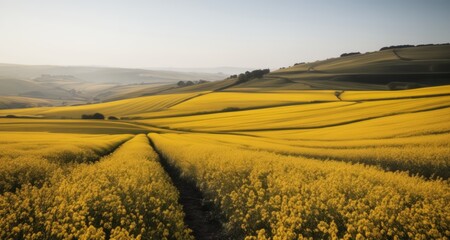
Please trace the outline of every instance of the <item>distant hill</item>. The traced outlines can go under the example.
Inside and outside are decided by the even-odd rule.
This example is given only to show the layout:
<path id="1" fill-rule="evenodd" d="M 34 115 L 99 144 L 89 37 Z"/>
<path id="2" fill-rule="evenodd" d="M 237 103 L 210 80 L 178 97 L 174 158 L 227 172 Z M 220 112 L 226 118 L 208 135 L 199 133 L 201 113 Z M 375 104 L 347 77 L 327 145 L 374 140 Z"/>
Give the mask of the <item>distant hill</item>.
<path id="1" fill-rule="evenodd" d="M 194 73 L 198 72 L 203 73 L 222 73 L 228 75 L 232 75 L 241 73 L 242 72 L 255 70 L 252 68 L 232 67 L 216 67 L 214 68 L 149 68 L 147 69 L 154 70 L 164 70 L 168 71 L 185 72 L 189 72 Z"/>
<path id="2" fill-rule="evenodd" d="M 450 84 L 450 45 L 423 45 L 419 46 L 401 45 L 397 48 L 393 46 L 387 47 L 379 51 L 364 53 L 355 52 L 349 53 L 343 53 L 341 57 L 332 58 L 325 60 L 308 63 L 300 63 L 290 67 L 282 68 L 267 74 L 263 77 L 240 83 L 237 82 L 237 78 L 229 78 L 211 83 L 187 87 L 179 87 L 173 85 L 154 88 L 150 87 L 140 90 L 138 95 L 129 93 L 125 96 L 130 96 L 179 93 L 201 91 L 224 91 L 257 92 L 280 90 L 306 90 L 310 89 L 323 90 L 394 90 L 443 85 Z M 118 99 L 125 98 L 122 94 Z"/>
<path id="3" fill-rule="evenodd" d="M 42 65 L 36 66 L 32 65 L 0 64 L 0 96 L 19 96 L 47 100 L 51 100 L 50 103 L 59 105 L 63 103 L 78 102 L 97 102 L 107 98 L 112 98 L 109 94 L 125 95 L 134 89 L 138 90 L 145 88 L 159 86 L 162 84 L 173 84 L 179 81 L 197 81 L 201 80 L 212 81 L 225 79 L 228 75 L 217 73 L 185 72 L 123 68 L 95 67 L 73 66 L 50 66 Z M 12 104 L 11 107 L 24 106 L 31 106 L 26 104 Z M 7 104 L 3 104 L 1 108 L 7 108 Z"/>
<path id="4" fill-rule="evenodd" d="M 0 109 L 16 108 L 20 108 L 39 107 L 51 106 L 53 105 L 50 101 L 42 99 L 12 96 L 0 96 Z"/>
<path id="5" fill-rule="evenodd" d="M 340 57 L 309 63 L 302 63 L 289 67 L 280 69 L 272 72 L 261 79 L 255 79 L 232 87 L 227 89 L 229 91 L 261 91 L 277 89 L 285 89 L 289 90 L 302 89 L 344 89 L 365 90 L 402 89 L 450 84 L 450 45 L 438 45 L 434 46 L 403 47 L 401 48 L 390 47 L 386 50 L 366 53 L 362 54 L 352 53 L 347 56 Z"/>
<path id="6" fill-rule="evenodd" d="M 224 79 L 227 75 L 218 73 L 185 72 L 181 72 L 162 70 L 152 70 L 128 68 L 99 67 L 79 66 L 58 66 L 36 65 L 0 64 L 0 77 L 8 77 L 22 79 L 32 79 L 40 77 L 42 75 L 71 76 L 82 81 L 98 83 L 100 82 L 107 83 L 129 84 L 136 83 L 176 82 L 182 80 L 198 80 L 202 79 L 211 81 Z"/>

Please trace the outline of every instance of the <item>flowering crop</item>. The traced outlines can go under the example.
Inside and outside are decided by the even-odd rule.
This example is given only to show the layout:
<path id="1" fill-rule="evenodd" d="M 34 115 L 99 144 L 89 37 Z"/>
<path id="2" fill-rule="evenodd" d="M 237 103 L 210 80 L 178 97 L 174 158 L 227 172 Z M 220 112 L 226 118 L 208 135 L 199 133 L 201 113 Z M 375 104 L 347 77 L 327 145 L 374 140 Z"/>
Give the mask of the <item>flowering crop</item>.
<path id="1" fill-rule="evenodd" d="M 262 151 L 245 150 L 240 148 L 223 146 L 190 136 L 188 140 L 181 138 L 176 134 L 149 134 L 156 146 L 169 161 L 173 165 L 180 169 L 184 177 L 194 180 L 208 199 L 213 201 L 224 219 L 226 229 L 233 238 L 260 239 L 296 239 L 306 238 L 383 239 L 414 238 L 418 239 L 441 238 L 449 238 L 450 189 L 448 182 L 440 180 L 428 180 L 418 177 L 412 177 L 400 172 L 385 172 L 378 168 L 333 161 L 321 161 L 298 157 L 283 156 Z"/>
<path id="2" fill-rule="evenodd" d="M 178 193 L 175 187 L 171 184 L 170 179 L 159 164 L 157 155 L 151 148 L 145 135 L 139 135 L 127 142 L 112 154 L 93 164 L 80 164 L 72 168 L 68 175 L 56 172 L 49 181 L 40 188 L 29 185 L 25 185 L 15 193 L 7 192 L 0 196 L 0 239 L 7 239 L 103 239 L 107 238 L 124 239 L 132 238 L 143 239 L 192 239 L 190 230 L 184 225 L 182 207 L 178 203 Z"/>

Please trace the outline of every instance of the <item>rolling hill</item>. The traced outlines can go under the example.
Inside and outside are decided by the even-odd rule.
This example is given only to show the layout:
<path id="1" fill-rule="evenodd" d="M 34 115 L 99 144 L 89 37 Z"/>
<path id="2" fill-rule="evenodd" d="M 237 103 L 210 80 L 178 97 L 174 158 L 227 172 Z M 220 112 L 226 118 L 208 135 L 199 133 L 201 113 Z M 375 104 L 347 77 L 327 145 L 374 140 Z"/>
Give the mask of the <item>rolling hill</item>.
<path id="1" fill-rule="evenodd" d="M 437 85 L 450 84 L 450 45 L 437 45 L 435 46 L 423 46 L 406 48 L 390 49 L 362 54 L 358 54 L 308 63 L 301 63 L 290 67 L 279 69 L 268 74 L 262 79 L 255 79 L 232 87 L 226 90 L 235 91 L 263 91 L 277 89 L 327 89 L 360 90 L 372 90 L 403 89 Z"/>
<path id="2" fill-rule="evenodd" d="M 224 79 L 226 75 L 219 73 L 177 72 L 171 71 L 138 69 L 74 66 L 70 67 L 60 66 L 39 66 L 8 64 L 0 64 L 0 96 L 18 96 L 41 99 L 43 101 L 49 101 L 53 106 L 64 105 L 70 103 L 83 103 L 96 102 L 107 100 L 128 98 L 128 93 L 135 91 L 139 92 L 130 96 L 135 97 L 145 95 L 145 89 L 157 87 L 161 85 L 173 84 L 179 81 L 197 81 L 202 80 L 211 81 Z M 14 108 L 20 106 L 34 106 L 32 105 L 8 105 L 5 100 L 1 108 Z"/>
<path id="3" fill-rule="evenodd" d="M 300 90 L 394 90 L 443 85 L 450 84 L 450 45 L 419 46 L 406 48 L 395 48 L 361 54 L 357 54 L 308 63 L 300 63 L 290 67 L 282 68 L 267 74 L 263 77 L 237 84 L 237 78 L 230 78 L 196 86 L 184 87 L 179 87 L 172 85 L 154 87 L 150 86 L 130 92 L 116 96 L 110 100 L 147 95 L 202 91 L 260 92 Z"/>

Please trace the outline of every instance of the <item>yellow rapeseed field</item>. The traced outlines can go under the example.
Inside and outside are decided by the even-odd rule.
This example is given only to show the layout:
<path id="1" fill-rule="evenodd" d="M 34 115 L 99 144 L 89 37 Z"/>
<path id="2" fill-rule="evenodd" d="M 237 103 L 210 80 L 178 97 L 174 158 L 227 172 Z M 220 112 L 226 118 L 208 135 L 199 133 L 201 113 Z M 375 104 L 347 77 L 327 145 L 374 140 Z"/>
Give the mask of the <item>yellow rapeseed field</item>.
<path id="1" fill-rule="evenodd" d="M 238 239 L 450 239 L 450 86 L 441 86 L 401 91 L 286 91 L 248 92 L 199 92 L 159 95 L 81 106 L 0 110 L 0 116 L 15 115 L 0 119 L 0 239 L 192 239 L 199 234 L 190 220 L 200 218 L 217 220 L 223 227 L 223 232 L 210 234 Z M 96 113 L 124 118 L 120 120 L 83 120 L 80 115 Z M 188 208 L 187 199 L 199 205 L 192 211 Z M 152 149 L 149 136 L 161 157 Z M 41 116 L 37 118 L 23 118 L 23 116 Z M 204 213 L 196 217 L 195 211 Z"/>
<path id="2" fill-rule="evenodd" d="M 195 96 L 201 93 L 183 93 L 185 94 L 180 94 L 158 95 L 127 99 L 110 102 L 94 104 L 90 104 L 77 106 L 51 107 L 16 109 L 0 110 L 0 116 L 5 115 L 32 116 L 43 116 L 53 118 L 81 118 L 81 114 L 92 114 L 98 112 L 105 114 L 107 116 L 112 116 L 121 117 L 144 112 L 159 111 Z"/>
<path id="3" fill-rule="evenodd" d="M 131 137 L 131 135 L 98 135 L 76 134 L 25 133 L 13 132 L 0 132 L 0 193 L 8 191 L 13 191 L 24 184 L 30 184 L 40 186 L 58 170 L 69 167 L 74 163 L 91 162 L 112 151 L 112 150 Z"/>
<path id="4" fill-rule="evenodd" d="M 171 163 L 182 171 L 182 176 L 194 180 L 199 188 L 204 192 L 206 197 L 214 202 L 225 221 L 226 230 L 232 238 L 259 239 L 300 239 L 305 238 L 330 239 L 394 239 L 405 238 L 424 239 L 449 237 L 450 188 L 447 182 L 426 180 L 419 177 L 411 177 L 403 173 L 385 172 L 376 168 L 333 161 L 324 162 L 301 157 L 283 156 L 262 151 L 247 150 L 214 144 L 191 136 L 187 139 L 180 138 L 174 134 L 149 134 L 156 146 Z"/>
<path id="5" fill-rule="evenodd" d="M 339 102 L 308 104 L 241 111 L 226 112 L 203 115 L 197 115 L 168 118 L 162 118 L 143 120 L 139 120 L 139 122 L 152 124 L 157 126 L 188 131 L 224 132 L 237 131 L 252 131 L 315 128 L 340 125 L 377 118 L 414 112 L 431 110 L 450 107 L 450 96 L 410 99 L 387 100 L 371 101 L 358 103 L 344 102 Z"/>
<path id="6" fill-rule="evenodd" d="M 190 230 L 184 226 L 182 207 L 178 203 L 178 191 L 172 186 L 168 176 L 159 164 L 157 155 L 151 148 L 145 135 L 139 135 L 126 143 L 111 155 L 104 158 L 94 164 L 80 164 L 76 166 L 67 174 L 56 173 L 42 188 L 26 185 L 14 193 L 7 192 L 0 196 L 0 239 L 103 239 L 107 238 L 116 239 L 192 239 Z"/>
<path id="7" fill-rule="evenodd" d="M 191 138 L 200 139 L 206 143 L 212 143 L 226 145 L 243 149 L 263 150 L 284 155 L 293 155 L 325 160 L 330 159 L 339 160 L 347 162 L 361 163 L 378 166 L 384 169 L 393 171 L 400 170 L 428 177 L 442 177 L 446 179 L 450 177 L 450 163 L 449 159 L 450 153 L 450 134 L 448 133 L 396 138 L 378 139 L 357 139 L 341 141 L 299 140 L 293 140 L 273 139 L 265 137 L 259 137 L 225 134 L 200 134 L 183 134 L 177 135 L 177 138 L 187 140 Z"/>

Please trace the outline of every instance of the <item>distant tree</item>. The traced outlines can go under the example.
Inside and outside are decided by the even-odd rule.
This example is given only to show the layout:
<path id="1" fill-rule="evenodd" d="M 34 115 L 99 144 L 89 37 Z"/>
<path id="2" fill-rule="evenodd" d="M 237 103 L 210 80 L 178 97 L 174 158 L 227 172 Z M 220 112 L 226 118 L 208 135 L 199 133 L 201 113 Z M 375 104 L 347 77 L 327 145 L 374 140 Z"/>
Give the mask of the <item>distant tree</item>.
<path id="1" fill-rule="evenodd" d="M 95 115 L 94 113 L 92 117 L 94 118 L 92 119 L 105 119 L 105 116 L 103 114 L 99 113 L 95 113 Z"/>
<path id="2" fill-rule="evenodd" d="M 185 86 L 190 86 L 194 85 L 194 82 L 190 81 L 186 81 L 188 82 L 185 82 Z"/>
<path id="3" fill-rule="evenodd" d="M 177 84 L 178 87 L 182 87 L 186 86 L 186 83 L 183 81 L 179 81 Z"/>
<path id="4" fill-rule="evenodd" d="M 237 84 L 249 81 L 250 80 L 258 78 L 261 78 L 266 74 L 270 72 L 270 69 L 258 69 L 260 70 L 255 70 L 251 72 L 247 71 L 244 73 L 239 74 L 238 77 Z"/>
<path id="5" fill-rule="evenodd" d="M 86 114 L 84 114 L 80 117 L 83 119 L 101 119 L 101 120 L 105 119 L 105 116 L 103 114 L 99 113 L 96 113 L 92 115 Z"/>
<path id="6" fill-rule="evenodd" d="M 237 82 L 240 83 L 248 81 L 247 80 L 247 78 L 245 74 L 241 73 L 240 75 L 239 73 L 238 80 Z"/>
<path id="7" fill-rule="evenodd" d="M 108 119 L 109 120 L 119 120 L 117 117 L 113 116 L 109 116 Z"/>

